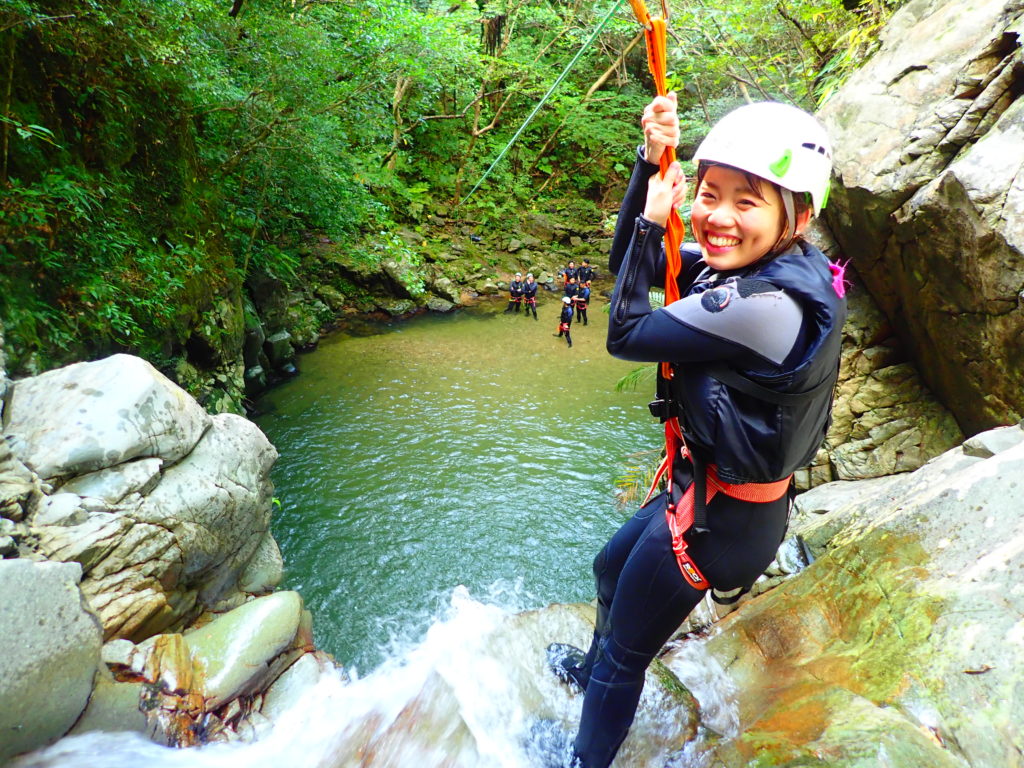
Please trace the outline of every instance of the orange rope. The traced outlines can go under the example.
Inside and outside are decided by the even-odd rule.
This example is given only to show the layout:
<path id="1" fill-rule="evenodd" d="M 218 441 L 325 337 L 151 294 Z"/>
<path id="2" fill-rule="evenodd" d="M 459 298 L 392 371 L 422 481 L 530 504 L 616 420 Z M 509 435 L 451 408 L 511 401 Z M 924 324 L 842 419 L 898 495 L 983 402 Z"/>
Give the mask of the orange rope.
<path id="1" fill-rule="evenodd" d="M 643 0 L 628 0 L 639 23 L 644 27 L 649 69 L 654 79 L 657 95 L 667 96 L 667 26 L 668 8 L 666 2 L 662 0 L 662 17 L 651 19 Z M 679 299 L 678 277 L 681 271 L 680 249 L 685 232 L 684 224 L 673 206 L 668 218 L 664 240 L 666 260 L 666 271 L 664 283 L 666 306 Z M 674 417 L 665 422 L 666 460 L 662 472 L 667 470 L 670 483 L 672 459 L 680 446 L 677 421 Z M 663 177 L 676 158 L 675 147 L 666 147 L 660 159 L 660 172 Z M 667 380 L 672 378 L 673 373 L 670 361 L 663 361 L 660 366 L 661 376 Z"/>
<path id="2" fill-rule="evenodd" d="M 630 0 L 630 4 L 638 21 L 644 28 L 649 68 L 655 83 L 657 94 L 663 96 L 667 95 L 667 8 L 663 5 L 663 18 L 650 18 L 643 0 Z M 665 291 L 665 304 L 667 305 L 679 299 L 678 278 L 681 268 L 680 249 L 685 232 L 683 223 L 674 207 L 669 214 L 664 241 L 666 260 Z M 676 158 L 674 147 L 666 147 L 660 159 L 660 171 L 663 177 Z M 661 370 L 664 378 L 672 378 L 670 363 L 663 362 Z"/>

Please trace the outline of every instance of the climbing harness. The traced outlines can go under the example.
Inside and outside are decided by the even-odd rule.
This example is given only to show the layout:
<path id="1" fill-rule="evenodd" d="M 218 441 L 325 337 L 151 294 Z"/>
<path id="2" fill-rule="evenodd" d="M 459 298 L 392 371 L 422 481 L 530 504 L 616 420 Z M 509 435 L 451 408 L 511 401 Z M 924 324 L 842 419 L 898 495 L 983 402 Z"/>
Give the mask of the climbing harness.
<path id="1" fill-rule="evenodd" d="M 688 545 L 685 536 L 694 525 L 698 510 L 704 511 L 718 493 L 743 501 L 759 503 L 768 503 L 777 500 L 787 493 L 792 476 L 770 483 L 729 483 L 720 479 L 715 464 L 703 465 L 691 455 L 680 434 L 680 458 L 690 461 L 694 468 L 694 478 L 676 505 L 672 503 L 671 461 L 667 453 L 658 469 L 643 505 L 648 504 L 663 474 L 669 472 L 666 482 L 666 519 L 672 539 L 672 549 L 685 580 L 695 589 L 706 590 L 711 586 L 687 552 Z"/>

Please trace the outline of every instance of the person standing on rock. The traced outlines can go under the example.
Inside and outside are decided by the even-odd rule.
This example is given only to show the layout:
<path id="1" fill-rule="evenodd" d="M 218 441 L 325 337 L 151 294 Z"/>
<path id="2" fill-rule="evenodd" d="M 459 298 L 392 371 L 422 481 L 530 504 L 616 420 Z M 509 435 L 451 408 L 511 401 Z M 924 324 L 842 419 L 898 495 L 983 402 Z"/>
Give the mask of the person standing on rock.
<path id="1" fill-rule="evenodd" d="M 524 315 L 528 317 L 532 311 L 533 319 L 537 320 L 537 312 L 536 308 L 537 304 L 536 298 L 538 285 L 532 273 L 528 273 L 523 284 Z"/>
<path id="2" fill-rule="evenodd" d="M 562 308 L 560 316 L 558 332 L 555 336 L 560 337 L 564 336 L 567 342 L 569 348 L 573 347 L 570 332 L 571 325 L 573 318 L 573 310 L 572 299 L 568 296 L 562 297 Z"/>
<path id="3" fill-rule="evenodd" d="M 548 647 L 548 662 L 555 675 L 584 694 L 580 726 L 571 749 L 573 767 L 608 768 L 633 722 L 648 665 L 709 589 L 722 592 L 749 588 L 771 561 L 784 536 L 792 495 L 792 472 L 810 462 L 827 432 L 838 365 L 845 308 L 843 271 L 800 235 L 825 203 L 831 175 L 831 143 L 815 117 L 790 105 L 760 102 L 735 109 L 716 124 L 696 150 L 696 193 L 689 224 L 697 242 L 680 247 L 679 299 L 653 310 L 648 291 L 665 285 L 667 259 L 662 240 L 671 210 L 683 204 L 687 182 L 677 162 L 659 172 L 661 154 L 680 140 L 675 94 L 656 97 L 643 111 L 644 140 L 619 214 L 609 265 L 617 277 L 610 308 L 607 348 L 614 356 L 633 361 L 663 362 L 652 412 L 666 424 L 666 458 L 659 470 L 666 488 L 656 495 L 657 479 L 640 510 L 608 542 L 592 563 L 597 585 L 597 621 L 588 652 L 559 643 Z"/>
<path id="4" fill-rule="evenodd" d="M 509 285 L 510 299 L 507 307 L 505 313 L 515 312 L 518 313 L 522 304 L 524 288 L 521 273 L 517 272 Z"/>

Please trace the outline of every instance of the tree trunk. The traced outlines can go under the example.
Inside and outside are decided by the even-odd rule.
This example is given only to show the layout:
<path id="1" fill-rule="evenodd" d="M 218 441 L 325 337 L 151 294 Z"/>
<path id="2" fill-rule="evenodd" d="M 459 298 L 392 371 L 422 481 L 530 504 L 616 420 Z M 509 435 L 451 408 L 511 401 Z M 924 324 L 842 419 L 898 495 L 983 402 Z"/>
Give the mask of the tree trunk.
<path id="1" fill-rule="evenodd" d="M 392 104 L 392 113 L 394 121 L 393 132 L 393 139 L 391 149 L 387 156 L 386 167 L 392 171 L 396 168 L 397 154 L 402 142 L 403 130 L 403 121 L 401 113 L 401 106 L 402 102 L 413 83 L 413 79 L 405 75 L 399 75 L 396 81 Z"/>

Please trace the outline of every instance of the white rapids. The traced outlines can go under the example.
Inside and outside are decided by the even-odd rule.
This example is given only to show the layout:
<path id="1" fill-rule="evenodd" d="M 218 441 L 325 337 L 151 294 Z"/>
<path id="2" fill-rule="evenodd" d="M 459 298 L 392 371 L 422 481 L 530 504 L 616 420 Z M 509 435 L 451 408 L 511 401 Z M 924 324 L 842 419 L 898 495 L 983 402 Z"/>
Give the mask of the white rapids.
<path id="1" fill-rule="evenodd" d="M 283 714 L 253 741 L 211 744 L 184 750 L 158 746 L 136 733 L 93 733 L 64 738 L 52 746 L 16 760 L 10 768 L 270 768 L 556 768 L 578 722 L 582 697 L 571 695 L 545 668 L 544 647 L 554 639 L 585 646 L 592 632 L 585 607 L 561 606 L 519 613 L 472 599 L 464 587 L 454 589 L 448 610 L 430 626 L 424 637 L 364 677 L 348 681 L 340 671 L 326 674 L 302 696 L 301 703 Z M 666 745 L 678 740 L 681 724 L 660 698 L 663 694 L 649 684 L 632 730 L 615 766 L 700 766 L 699 745 L 671 752 Z M 736 706 L 715 691 L 728 690 L 720 669 L 705 658 L 699 642 L 693 642 L 693 663 L 673 664 L 673 671 L 693 690 L 710 721 L 704 725 L 722 735 L 731 735 Z"/>

